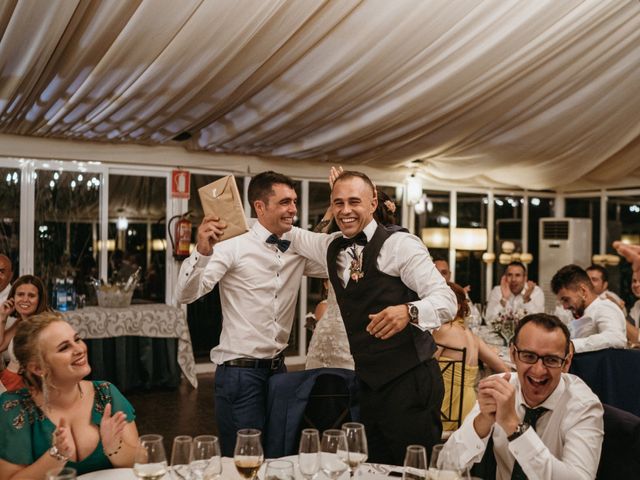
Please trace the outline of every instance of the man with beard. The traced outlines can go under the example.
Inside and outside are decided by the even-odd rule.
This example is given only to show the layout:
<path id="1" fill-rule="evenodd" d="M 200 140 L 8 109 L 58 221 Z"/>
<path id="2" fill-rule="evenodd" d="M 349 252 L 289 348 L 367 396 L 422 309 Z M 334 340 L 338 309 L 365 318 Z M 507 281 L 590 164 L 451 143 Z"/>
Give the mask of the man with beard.
<path id="1" fill-rule="evenodd" d="M 599 297 L 586 271 L 576 265 L 567 265 L 554 274 L 551 283 L 552 290 L 564 308 L 570 311 L 574 317 L 569 326 L 576 353 L 612 348 L 626 348 L 626 327 L 625 318 L 619 307 L 611 301 Z"/>
<path id="2" fill-rule="evenodd" d="M 508 311 L 515 312 L 525 312 L 527 314 L 544 312 L 545 303 L 544 294 L 541 288 L 536 285 L 533 281 L 528 280 L 526 268 L 523 263 L 514 261 L 508 265 L 505 272 L 500 281 L 500 285 L 493 288 L 487 301 L 486 320 L 490 322 L 496 319 L 500 314 Z"/>
<path id="3" fill-rule="evenodd" d="M 545 314 L 527 315 L 518 323 L 510 350 L 512 360 L 516 367 L 517 375 L 510 373 L 494 375 L 480 381 L 478 388 L 478 401 L 461 426 L 448 440 L 439 458 L 446 459 L 459 467 L 470 467 L 479 461 L 484 469 L 483 478 L 512 479 L 594 479 L 597 472 L 603 438 L 603 408 L 598 398 L 580 378 L 568 373 L 572 358 L 568 329 L 557 317 Z"/>

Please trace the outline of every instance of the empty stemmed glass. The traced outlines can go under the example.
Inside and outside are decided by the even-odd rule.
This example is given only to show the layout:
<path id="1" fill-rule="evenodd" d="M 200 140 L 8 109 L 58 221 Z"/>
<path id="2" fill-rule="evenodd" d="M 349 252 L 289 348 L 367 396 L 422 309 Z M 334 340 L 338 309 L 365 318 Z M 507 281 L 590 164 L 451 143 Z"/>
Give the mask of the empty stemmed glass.
<path id="1" fill-rule="evenodd" d="M 194 437 L 190 467 L 190 471 L 194 480 L 213 480 L 218 478 L 222 472 L 221 453 L 218 438 L 212 435 L 202 435 Z"/>
<path id="2" fill-rule="evenodd" d="M 289 461 L 283 460 L 271 460 L 267 462 L 265 472 L 265 480 L 293 480 L 296 478 L 294 476 L 293 463 Z"/>
<path id="3" fill-rule="evenodd" d="M 192 437 L 187 435 L 179 435 L 174 438 L 172 447 L 171 458 L 171 475 L 174 480 L 189 480 L 190 476 L 190 466 L 192 450 Z"/>
<path id="4" fill-rule="evenodd" d="M 427 470 L 427 459 L 425 446 L 420 445 L 409 445 L 406 449 L 403 472 L 402 476 L 403 480 L 423 480 L 426 478 Z"/>
<path id="5" fill-rule="evenodd" d="M 243 429 L 238 431 L 237 436 L 236 444 L 234 452 L 234 462 L 237 470 L 243 478 L 253 480 L 256 478 L 258 471 L 264 460 L 264 455 L 261 440 L 261 431 L 256 429 Z"/>
<path id="6" fill-rule="evenodd" d="M 300 472 L 305 479 L 310 480 L 318 471 L 320 467 L 320 441 L 318 429 L 304 429 L 301 434 L 299 446 L 298 464 Z"/>
<path id="7" fill-rule="evenodd" d="M 348 453 L 348 461 L 350 469 L 350 477 L 354 476 L 359 466 L 367 460 L 368 454 L 368 450 L 365 429 L 363 424 L 355 422 L 349 422 L 342 425 L 342 429 L 345 433 L 347 441 Z"/>
<path id="8" fill-rule="evenodd" d="M 429 467 L 429 478 L 433 480 L 465 479 L 469 479 L 469 469 L 465 468 L 459 466 L 456 458 L 444 449 L 444 444 L 438 444 L 433 447 Z"/>
<path id="9" fill-rule="evenodd" d="M 321 443 L 320 467 L 325 475 L 332 480 L 336 480 L 341 474 L 348 470 L 348 449 L 346 436 L 344 431 L 335 429 L 329 429 L 323 432 Z"/>
<path id="10" fill-rule="evenodd" d="M 165 451 L 163 444 L 163 437 L 160 435 L 151 434 L 140 436 L 138 445 L 135 453 L 133 470 L 136 477 L 147 480 L 158 480 L 165 476 L 167 472 L 167 463 Z"/>

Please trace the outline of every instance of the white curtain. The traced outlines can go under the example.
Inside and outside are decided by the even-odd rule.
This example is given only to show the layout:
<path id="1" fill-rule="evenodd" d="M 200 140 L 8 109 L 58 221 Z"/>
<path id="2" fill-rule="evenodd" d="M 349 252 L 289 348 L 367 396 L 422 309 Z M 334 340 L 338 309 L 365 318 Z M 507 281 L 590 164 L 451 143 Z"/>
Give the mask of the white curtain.
<path id="1" fill-rule="evenodd" d="M 100 143 L 173 146 L 169 149 L 140 152 L 144 162 L 225 167 L 239 172 L 273 163 L 288 167 L 286 172 L 326 172 L 325 161 L 399 177 L 414 169 L 431 185 L 508 186 L 535 189 L 574 189 L 640 185 L 640 3 L 636 0 L 392 0 L 106 0 L 6 1 L 0 2 L 0 134 L 0 155 L 39 155 L 43 151 L 60 158 L 101 156 Z M 111 149 L 118 161 L 135 162 L 135 148 Z M 23 142 L 23 136 L 65 140 L 36 145 Z M 171 139 L 185 130 L 193 136 L 181 144 Z"/>

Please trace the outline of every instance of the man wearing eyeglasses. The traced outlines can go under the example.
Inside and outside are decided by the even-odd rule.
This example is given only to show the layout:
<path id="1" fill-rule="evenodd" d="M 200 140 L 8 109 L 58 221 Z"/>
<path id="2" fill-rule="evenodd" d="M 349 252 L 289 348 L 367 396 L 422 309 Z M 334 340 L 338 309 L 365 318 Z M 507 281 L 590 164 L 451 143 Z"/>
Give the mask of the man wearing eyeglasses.
<path id="1" fill-rule="evenodd" d="M 482 461 L 485 478 L 510 479 L 594 479 L 597 471 L 603 438 L 603 408 L 597 397 L 580 378 L 567 373 L 572 359 L 569 330 L 556 316 L 544 314 L 527 315 L 518 323 L 510 352 L 518 375 L 506 373 L 489 377 L 479 382 L 478 401 L 459 430 L 450 437 L 444 449 L 450 460 L 465 468 Z"/>

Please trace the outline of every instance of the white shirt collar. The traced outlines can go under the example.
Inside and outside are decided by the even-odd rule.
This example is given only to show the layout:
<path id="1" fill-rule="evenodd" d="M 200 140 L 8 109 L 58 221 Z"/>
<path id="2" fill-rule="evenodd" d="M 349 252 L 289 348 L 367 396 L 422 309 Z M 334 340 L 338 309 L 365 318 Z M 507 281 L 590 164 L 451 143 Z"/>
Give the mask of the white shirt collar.
<path id="1" fill-rule="evenodd" d="M 377 229 L 378 224 L 377 223 L 374 219 L 372 219 L 363 230 L 367 238 L 367 241 L 371 241 L 371 240 L 375 233 Z"/>

